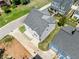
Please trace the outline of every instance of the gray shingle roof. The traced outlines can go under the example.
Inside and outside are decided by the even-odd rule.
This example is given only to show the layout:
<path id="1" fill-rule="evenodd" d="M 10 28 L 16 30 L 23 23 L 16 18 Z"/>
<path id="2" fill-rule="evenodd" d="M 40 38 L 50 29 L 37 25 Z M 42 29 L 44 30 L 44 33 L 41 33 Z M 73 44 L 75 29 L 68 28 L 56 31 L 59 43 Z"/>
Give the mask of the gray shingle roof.
<path id="1" fill-rule="evenodd" d="M 33 30 L 37 32 L 40 37 L 44 31 L 49 24 L 55 24 L 55 20 L 53 20 L 53 18 L 47 15 L 45 15 L 41 12 L 35 9 L 34 8 L 26 18 L 25 23 L 26 24 Z"/>
<path id="2" fill-rule="evenodd" d="M 53 8 L 59 11 L 60 12 L 64 13 L 63 14 L 67 12 L 68 12 L 68 9 L 69 11 L 71 7 L 74 2 L 73 0 L 55 0 L 52 2 L 53 6 L 50 6 Z M 53 3 L 58 3 L 56 5 Z"/>
<path id="3" fill-rule="evenodd" d="M 70 34 L 72 34 L 72 30 L 73 31 L 76 29 L 74 27 L 70 26 L 64 26 L 66 27 L 62 27 L 62 30 Z"/>
<path id="4" fill-rule="evenodd" d="M 79 15 L 79 8 L 73 13 Z"/>
<path id="5" fill-rule="evenodd" d="M 70 35 L 64 31 L 62 29 L 57 35 L 52 43 L 52 46 L 54 46 L 54 45 L 59 48 L 59 49 L 63 51 L 69 56 L 73 59 L 78 59 L 79 57 L 79 32 L 76 31 L 74 34 L 75 35 Z"/>

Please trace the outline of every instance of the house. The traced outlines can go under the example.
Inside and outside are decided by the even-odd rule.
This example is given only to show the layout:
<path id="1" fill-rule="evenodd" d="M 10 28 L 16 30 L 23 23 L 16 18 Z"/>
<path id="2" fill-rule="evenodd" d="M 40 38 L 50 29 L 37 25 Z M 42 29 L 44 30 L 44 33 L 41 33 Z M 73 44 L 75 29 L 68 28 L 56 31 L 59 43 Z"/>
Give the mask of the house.
<path id="1" fill-rule="evenodd" d="M 56 49 L 57 49 L 57 53 L 61 54 L 67 58 L 67 57 L 71 59 L 78 59 L 79 57 L 79 31 L 75 31 L 73 35 L 69 34 L 64 30 L 61 29 L 59 33 L 58 33 L 54 39 L 54 40 L 50 45 L 53 50 L 52 46 L 53 47 Z M 66 30 L 67 30 L 67 29 L 66 28 Z M 71 30 L 71 29 L 70 28 L 70 30 Z"/>
<path id="2" fill-rule="evenodd" d="M 30 38 L 31 36 L 41 41 L 42 41 L 49 35 L 51 31 L 55 29 L 56 22 L 55 21 L 53 17 L 45 14 L 40 11 L 36 10 L 38 9 L 33 9 L 30 13 L 26 18 L 24 22 L 26 24 L 27 32 L 28 30 L 31 34 L 30 33 Z M 27 33 L 27 35 L 28 35 L 28 34 Z"/>
<path id="3" fill-rule="evenodd" d="M 59 12 L 59 13 L 63 15 L 66 14 L 67 14 L 67 13 L 71 8 L 72 4 L 73 6 L 74 1 L 72 0 L 53 0 L 50 8 L 54 9 L 54 10 Z"/>
<path id="4" fill-rule="evenodd" d="M 11 5 L 11 0 L 0 0 L 0 7 L 4 5 Z"/>
<path id="5" fill-rule="evenodd" d="M 78 21 L 79 17 L 79 6 L 75 11 L 72 17 L 72 18 L 76 18 Z"/>

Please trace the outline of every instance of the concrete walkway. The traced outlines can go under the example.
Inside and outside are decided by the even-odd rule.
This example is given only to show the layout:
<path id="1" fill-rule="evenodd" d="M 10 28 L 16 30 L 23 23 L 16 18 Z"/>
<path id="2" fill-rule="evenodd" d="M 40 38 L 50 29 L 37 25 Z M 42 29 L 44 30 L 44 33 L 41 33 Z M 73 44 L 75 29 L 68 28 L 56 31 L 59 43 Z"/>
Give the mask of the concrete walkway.
<path id="1" fill-rule="evenodd" d="M 10 33 L 10 35 L 14 36 L 17 40 L 18 41 L 27 49 L 32 56 L 33 57 L 37 54 L 38 54 L 44 59 L 51 59 L 55 57 L 56 55 L 56 54 L 53 50 L 49 49 L 51 50 L 45 52 L 40 50 L 41 49 L 37 49 L 39 48 L 35 46 L 27 37 L 28 36 L 26 36 L 20 32 L 19 32 L 17 28 L 16 30 Z"/>

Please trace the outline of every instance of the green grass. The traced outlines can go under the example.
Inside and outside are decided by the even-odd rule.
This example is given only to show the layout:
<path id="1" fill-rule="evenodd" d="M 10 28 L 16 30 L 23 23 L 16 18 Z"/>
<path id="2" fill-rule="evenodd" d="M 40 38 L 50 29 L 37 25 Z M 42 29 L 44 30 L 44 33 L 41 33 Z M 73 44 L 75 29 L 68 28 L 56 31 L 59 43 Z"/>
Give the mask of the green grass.
<path id="1" fill-rule="evenodd" d="M 76 27 L 77 23 L 76 19 L 68 19 L 66 23 L 67 24 L 71 26 Z"/>
<path id="2" fill-rule="evenodd" d="M 52 1 L 53 0 L 31 0 L 31 2 L 29 4 L 25 5 L 20 5 L 16 8 L 12 9 L 11 8 L 12 12 L 8 14 L 5 14 L 5 13 L 1 16 L 0 17 L 0 27 L 1 27 L 14 20 L 15 20 L 20 17 L 28 13 L 34 8 L 40 8 L 45 5 Z"/>
<path id="3" fill-rule="evenodd" d="M 23 25 L 20 27 L 19 28 L 20 32 L 24 33 L 26 30 L 25 26 Z"/>
<path id="4" fill-rule="evenodd" d="M 38 46 L 41 50 L 46 51 L 49 49 L 49 45 L 53 40 L 56 35 L 60 30 L 60 27 L 56 26 L 55 30 L 52 31 L 45 40 L 39 43 Z"/>
<path id="5" fill-rule="evenodd" d="M 11 42 L 12 40 L 13 38 L 14 40 L 13 36 L 9 35 L 6 35 L 5 37 L 0 40 L 0 42 L 7 43 L 7 42 Z"/>

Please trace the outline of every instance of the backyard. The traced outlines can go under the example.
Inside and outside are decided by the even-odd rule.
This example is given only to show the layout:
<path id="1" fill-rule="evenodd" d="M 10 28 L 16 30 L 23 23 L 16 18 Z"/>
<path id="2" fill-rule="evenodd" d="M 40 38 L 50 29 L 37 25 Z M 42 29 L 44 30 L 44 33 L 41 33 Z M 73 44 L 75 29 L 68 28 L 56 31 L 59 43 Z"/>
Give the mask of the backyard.
<path id="1" fill-rule="evenodd" d="M 5 39 L 7 40 L 7 39 L 10 39 L 6 42 L 2 42 L 5 41 L 3 37 L 3 40 L 0 41 L 0 50 L 1 48 L 5 48 L 5 52 L 4 52 L 3 59 L 8 58 L 10 55 L 12 58 L 15 58 L 15 59 L 22 59 L 22 58 L 25 58 L 28 59 L 29 57 L 31 57 L 30 53 L 15 38 L 11 38 L 11 36 L 7 35 L 5 38 Z M 6 39 L 6 38 L 8 38 Z M 11 40 L 10 40 L 11 39 Z"/>
<path id="2" fill-rule="evenodd" d="M 29 4 L 25 5 L 18 5 L 17 8 L 12 9 L 11 7 L 11 13 L 7 14 L 3 13 L 0 17 L 0 27 L 1 27 L 14 20 L 15 20 L 20 17 L 28 13 L 34 8 L 40 8 L 47 4 L 51 2 L 53 0 L 31 0 L 31 2 Z"/>

